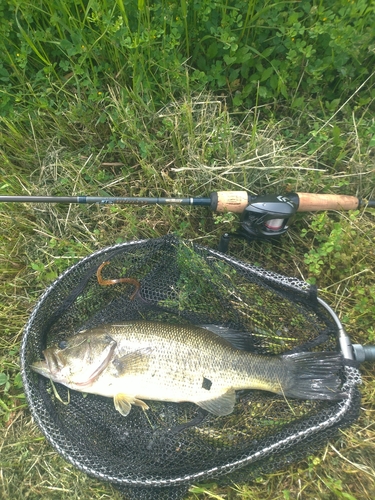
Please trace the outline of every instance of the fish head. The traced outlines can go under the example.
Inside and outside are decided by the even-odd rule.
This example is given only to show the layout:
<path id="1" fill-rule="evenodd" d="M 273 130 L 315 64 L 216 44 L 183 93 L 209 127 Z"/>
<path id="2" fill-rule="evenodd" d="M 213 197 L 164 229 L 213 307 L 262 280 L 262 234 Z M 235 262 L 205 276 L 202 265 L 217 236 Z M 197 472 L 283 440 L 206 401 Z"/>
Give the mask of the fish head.
<path id="1" fill-rule="evenodd" d="M 109 336 L 104 334 L 93 336 L 85 332 L 82 332 L 47 348 L 43 352 L 44 360 L 36 361 L 30 366 L 32 370 L 56 382 L 61 383 L 73 389 L 91 385 L 107 367 L 113 357 L 117 343 Z"/>

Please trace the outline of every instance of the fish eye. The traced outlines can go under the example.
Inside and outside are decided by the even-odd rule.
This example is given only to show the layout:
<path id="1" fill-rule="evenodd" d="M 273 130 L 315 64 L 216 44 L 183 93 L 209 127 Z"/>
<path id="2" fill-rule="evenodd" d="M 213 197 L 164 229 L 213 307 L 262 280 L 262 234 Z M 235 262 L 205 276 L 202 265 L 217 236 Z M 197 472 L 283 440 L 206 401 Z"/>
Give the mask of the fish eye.
<path id="1" fill-rule="evenodd" d="M 66 349 L 68 346 L 68 342 L 64 340 L 62 342 L 61 340 L 58 344 L 58 347 L 61 349 Z"/>

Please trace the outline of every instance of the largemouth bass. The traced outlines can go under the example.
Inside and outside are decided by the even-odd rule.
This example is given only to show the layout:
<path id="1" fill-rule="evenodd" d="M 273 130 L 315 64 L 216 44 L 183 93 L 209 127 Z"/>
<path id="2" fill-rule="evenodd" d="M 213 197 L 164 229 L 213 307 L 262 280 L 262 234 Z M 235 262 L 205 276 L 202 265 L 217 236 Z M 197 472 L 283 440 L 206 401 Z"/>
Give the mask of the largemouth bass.
<path id="1" fill-rule="evenodd" d="M 269 356 L 253 354 L 235 347 L 225 338 L 204 328 L 143 321 L 135 321 L 104 325 L 81 332 L 43 351 L 45 360 L 34 362 L 30 367 L 36 372 L 74 390 L 113 398 L 116 409 L 125 416 L 130 412 L 132 404 L 148 409 L 144 400 L 176 402 L 192 402 L 216 415 L 223 416 L 232 413 L 235 403 L 235 391 L 243 389 L 258 389 L 272 392 L 293 398 L 333 400 L 341 399 L 346 396 L 340 389 L 340 379 L 336 374 L 342 367 L 341 355 L 333 352 L 303 353 Z"/>

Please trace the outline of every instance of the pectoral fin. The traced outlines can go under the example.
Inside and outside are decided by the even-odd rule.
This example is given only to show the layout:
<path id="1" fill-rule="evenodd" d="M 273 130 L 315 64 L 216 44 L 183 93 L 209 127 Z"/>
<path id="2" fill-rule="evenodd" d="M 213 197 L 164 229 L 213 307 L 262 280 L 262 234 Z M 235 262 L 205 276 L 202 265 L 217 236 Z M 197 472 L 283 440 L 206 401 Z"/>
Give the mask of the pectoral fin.
<path id="1" fill-rule="evenodd" d="M 197 405 L 215 415 L 220 416 L 224 416 L 229 414 L 233 412 L 234 407 L 235 403 L 235 389 L 229 389 L 228 391 L 221 395 L 216 398 L 208 400 L 196 402 Z"/>
<path id="2" fill-rule="evenodd" d="M 114 404 L 116 409 L 121 415 L 126 416 L 128 415 L 131 409 L 132 404 L 142 407 L 142 409 L 146 410 L 150 407 L 143 401 L 131 396 L 121 393 L 115 395 L 114 400 Z"/>
<path id="3" fill-rule="evenodd" d="M 139 374 L 147 370 L 149 362 L 149 357 L 152 351 L 151 347 L 147 347 L 132 352 L 125 355 L 121 357 L 117 357 L 113 360 L 113 364 L 117 371 L 119 376 L 126 373 L 135 373 Z"/>

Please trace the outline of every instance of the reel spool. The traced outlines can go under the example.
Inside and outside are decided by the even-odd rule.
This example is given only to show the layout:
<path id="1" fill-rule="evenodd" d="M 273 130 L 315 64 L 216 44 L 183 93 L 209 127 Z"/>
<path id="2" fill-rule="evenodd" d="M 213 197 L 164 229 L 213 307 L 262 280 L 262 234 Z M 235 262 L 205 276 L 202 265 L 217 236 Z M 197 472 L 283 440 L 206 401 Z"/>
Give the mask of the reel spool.
<path id="1" fill-rule="evenodd" d="M 237 235 L 242 236 L 248 240 L 255 239 L 266 239 L 279 237 L 287 231 L 289 227 L 289 221 L 298 209 L 298 205 L 290 199 L 284 196 L 279 196 L 268 195 L 257 197 L 256 201 L 250 202 L 242 213 L 240 221 L 240 229 Z"/>

